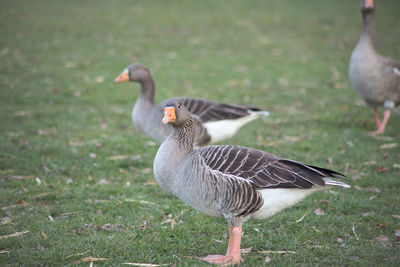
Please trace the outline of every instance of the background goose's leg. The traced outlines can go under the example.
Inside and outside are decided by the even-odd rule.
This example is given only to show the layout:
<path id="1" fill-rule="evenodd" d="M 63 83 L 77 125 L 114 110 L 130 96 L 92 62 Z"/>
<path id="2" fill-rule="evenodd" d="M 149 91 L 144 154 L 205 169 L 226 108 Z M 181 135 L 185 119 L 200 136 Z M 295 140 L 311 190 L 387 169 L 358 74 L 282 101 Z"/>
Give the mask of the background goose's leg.
<path id="1" fill-rule="evenodd" d="M 375 107 L 372 109 L 374 110 L 374 114 L 376 122 L 377 127 L 378 129 L 381 125 L 381 122 L 379 116 L 378 109 L 379 108 Z"/>
<path id="2" fill-rule="evenodd" d="M 369 133 L 372 135 L 380 134 L 384 133 L 385 127 L 390 117 L 391 111 L 389 110 L 385 110 L 384 112 L 384 116 L 383 120 L 380 125 L 376 131 Z"/>
<path id="3" fill-rule="evenodd" d="M 241 240 L 242 228 L 241 226 L 229 226 L 230 237 L 226 255 L 209 255 L 202 259 L 210 263 L 219 264 L 222 266 L 226 266 L 235 264 L 239 264 L 239 263 L 244 261 L 241 256 L 240 251 L 240 244 Z"/>

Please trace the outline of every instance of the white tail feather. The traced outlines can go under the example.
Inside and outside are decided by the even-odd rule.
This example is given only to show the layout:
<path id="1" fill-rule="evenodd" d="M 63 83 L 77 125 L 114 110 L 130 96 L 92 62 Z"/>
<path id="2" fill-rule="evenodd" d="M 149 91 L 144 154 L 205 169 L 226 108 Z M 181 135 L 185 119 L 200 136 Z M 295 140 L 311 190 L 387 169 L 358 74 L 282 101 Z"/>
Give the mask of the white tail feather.
<path id="1" fill-rule="evenodd" d="M 338 181 L 333 180 L 328 178 L 323 178 L 326 185 L 337 186 L 338 186 L 346 188 L 350 188 L 351 186 L 345 183 Z"/>
<path id="2" fill-rule="evenodd" d="M 396 75 L 400 76 L 400 70 L 397 68 L 395 67 L 394 66 L 393 71 Z"/>
<path id="3" fill-rule="evenodd" d="M 270 113 L 267 111 L 255 111 L 249 110 L 248 113 L 251 114 L 262 116 L 269 116 Z"/>

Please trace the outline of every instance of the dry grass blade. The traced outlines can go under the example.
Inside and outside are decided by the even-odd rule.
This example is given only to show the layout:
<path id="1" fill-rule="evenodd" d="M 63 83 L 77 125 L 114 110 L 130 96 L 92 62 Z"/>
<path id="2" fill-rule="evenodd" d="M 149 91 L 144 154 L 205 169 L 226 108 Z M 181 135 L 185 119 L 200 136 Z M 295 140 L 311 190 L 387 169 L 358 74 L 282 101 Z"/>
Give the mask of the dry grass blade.
<path id="1" fill-rule="evenodd" d="M 15 232 L 17 233 L 1 236 L 0 237 L 0 241 L 1 239 L 5 239 L 7 238 L 20 236 L 29 232 L 30 231 L 26 231 L 22 232 Z"/>
<path id="2" fill-rule="evenodd" d="M 5 210 L 18 207 L 18 205 L 9 205 L 11 206 L 7 206 L 0 208 L 3 210 Z"/>
<path id="3" fill-rule="evenodd" d="M 144 200 L 128 199 L 124 199 L 124 201 L 129 202 L 137 202 L 141 204 L 145 204 L 156 205 L 156 203 Z"/>
<path id="4" fill-rule="evenodd" d="M 21 180 L 32 179 L 36 177 L 33 175 L 28 175 L 24 176 L 20 175 L 15 175 L 17 176 L 11 176 L 12 179 Z"/>
<path id="5" fill-rule="evenodd" d="M 85 254 L 89 252 L 89 249 L 88 251 L 80 253 L 68 255 L 66 258 L 66 259 L 71 257 L 84 255 Z"/>
<path id="6" fill-rule="evenodd" d="M 305 217 L 307 214 L 306 212 L 300 219 L 296 220 L 296 223 L 298 223 L 302 221 Z"/>
<path id="7" fill-rule="evenodd" d="M 355 231 L 355 227 L 353 224 L 352 229 L 353 233 L 356 239 L 356 240 L 360 240 L 359 239 Z"/>
<path id="8" fill-rule="evenodd" d="M 23 200 L 18 200 L 16 206 L 15 204 L 13 205 L 7 206 L 0 208 L 3 210 L 11 209 L 12 208 L 16 208 L 22 206 L 29 205 L 30 203 Z"/>
<path id="9" fill-rule="evenodd" d="M 384 144 L 378 147 L 381 149 L 389 149 L 397 147 L 397 143 L 386 143 L 388 144 Z"/>
<path id="10" fill-rule="evenodd" d="M 263 251 L 259 251 L 260 253 L 267 254 L 271 253 L 272 254 L 297 254 L 297 252 L 293 251 L 287 251 L 285 250 L 281 251 L 265 250 Z"/>
<path id="11" fill-rule="evenodd" d="M 89 262 L 102 261 L 107 260 L 107 258 L 103 258 L 89 257 L 84 257 L 86 258 L 82 258 L 81 261 L 84 262 Z"/>
<path id="12" fill-rule="evenodd" d="M 250 248 L 246 248 L 240 249 L 241 254 L 248 254 L 252 252 L 253 248 L 254 247 L 248 247 Z"/>
<path id="13" fill-rule="evenodd" d="M 48 237 L 45 233 L 45 232 L 41 230 L 41 233 L 44 239 L 47 240 L 48 238 Z"/>
<path id="14" fill-rule="evenodd" d="M 75 212 L 71 212 L 63 213 L 59 215 L 58 216 L 58 217 L 62 216 L 75 215 L 79 214 L 81 211 L 73 211 Z"/>
<path id="15" fill-rule="evenodd" d="M 109 160 L 121 160 L 125 159 L 129 157 L 129 155 L 113 155 L 115 156 L 111 156 L 105 159 Z"/>
<path id="16" fill-rule="evenodd" d="M 7 216 L 5 217 L 0 218 L 0 225 L 3 225 L 11 223 L 11 218 Z"/>
<path id="17" fill-rule="evenodd" d="M 124 263 L 122 264 L 129 265 L 137 266 L 150 267 L 165 266 L 170 265 L 168 264 L 158 264 L 142 263 Z"/>

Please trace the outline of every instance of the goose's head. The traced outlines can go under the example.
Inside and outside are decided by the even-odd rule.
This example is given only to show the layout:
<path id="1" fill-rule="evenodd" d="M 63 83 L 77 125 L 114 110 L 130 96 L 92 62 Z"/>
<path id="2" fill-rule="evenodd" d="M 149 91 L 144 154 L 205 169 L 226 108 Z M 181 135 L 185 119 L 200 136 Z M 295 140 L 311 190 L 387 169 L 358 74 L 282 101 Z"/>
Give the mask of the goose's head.
<path id="1" fill-rule="evenodd" d="M 367 12 L 374 11 L 375 7 L 374 4 L 374 0 L 362 0 L 361 3 L 361 11 L 363 12 Z"/>
<path id="2" fill-rule="evenodd" d="M 174 126 L 175 127 L 183 127 L 191 118 L 191 114 L 181 102 L 176 100 L 169 100 L 165 103 L 164 108 L 164 116 L 162 120 L 163 125 L 164 124 L 170 124 Z"/>
<path id="3" fill-rule="evenodd" d="M 148 68 L 141 64 L 133 64 L 124 69 L 124 70 L 115 80 L 116 83 L 124 82 L 126 81 L 137 82 L 141 82 L 147 79 L 150 75 Z"/>

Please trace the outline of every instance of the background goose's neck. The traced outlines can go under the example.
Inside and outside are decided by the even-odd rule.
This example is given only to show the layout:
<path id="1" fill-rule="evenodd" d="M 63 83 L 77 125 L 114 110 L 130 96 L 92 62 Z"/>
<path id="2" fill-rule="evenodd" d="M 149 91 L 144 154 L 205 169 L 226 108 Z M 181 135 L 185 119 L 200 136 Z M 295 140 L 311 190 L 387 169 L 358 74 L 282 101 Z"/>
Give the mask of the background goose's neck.
<path id="1" fill-rule="evenodd" d="M 148 76 L 147 78 L 141 81 L 140 80 L 141 88 L 141 92 L 139 97 L 139 101 L 148 103 L 152 106 L 154 105 L 155 85 L 153 80 L 151 76 Z"/>
<path id="2" fill-rule="evenodd" d="M 360 39 L 360 41 L 367 43 L 372 46 L 373 46 L 374 30 L 374 12 L 372 11 L 364 11 L 362 12 L 363 22 L 363 30 Z"/>

